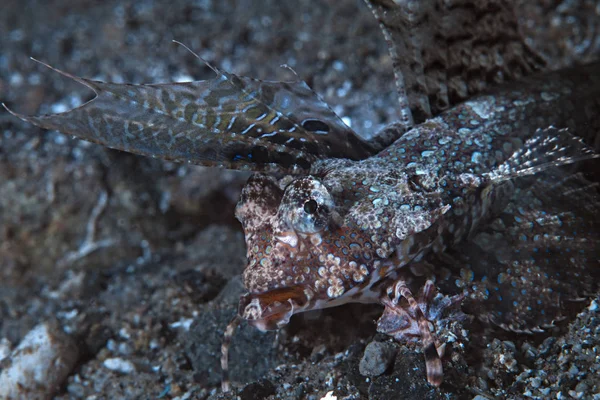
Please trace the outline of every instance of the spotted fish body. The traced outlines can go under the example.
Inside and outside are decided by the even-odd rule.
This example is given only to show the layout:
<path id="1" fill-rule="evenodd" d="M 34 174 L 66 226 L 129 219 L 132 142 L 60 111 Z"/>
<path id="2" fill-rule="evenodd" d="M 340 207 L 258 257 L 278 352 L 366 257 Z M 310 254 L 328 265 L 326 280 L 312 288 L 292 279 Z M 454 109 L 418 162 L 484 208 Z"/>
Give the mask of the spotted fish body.
<path id="1" fill-rule="evenodd" d="M 240 318 L 263 330 L 281 328 L 295 313 L 353 302 L 379 303 L 386 306 L 377 329 L 402 341 L 422 341 L 429 382 L 438 386 L 442 380 L 441 351 L 429 323 L 459 316 L 451 311 L 464 299 L 465 310 L 481 319 L 513 331 L 538 331 L 563 317 L 563 303 L 596 290 L 598 267 L 598 193 L 595 187 L 561 166 L 598 156 L 572 134 L 594 141 L 600 126 L 600 64 L 592 64 L 558 72 L 539 73 L 548 67 L 520 36 L 512 1 L 463 2 L 375 0 L 368 2 L 389 42 L 399 93 L 401 119 L 367 141 L 356 135 L 304 82 L 265 82 L 235 76 L 212 66 L 217 76 L 212 80 L 162 85 L 132 85 L 101 83 L 61 73 L 93 89 L 98 97 L 78 108 L 62 114 L 31 117 L 14 114 L 41 127 L 58 130 L 117 149 L 176 161 L 261 172 L 250 176 L 235 212 L 245 231 L 248 264 L 242 276 L 248 292 L 240 299 L 238 315 L 226 330 L 222 362 L 226 372 L 228 344 Z M 412 285 L 414 276 L 425 276 L 426 282 L 419 287 Z"/>
<path id="2" fill-rule="evenodd" d="M 514 195 L 513 179 L 502 179 L 513 171 L 504 168 L 518 150 L 529 147 L 537 140 L 545 140 L 561 135 L 556 129 L 537 131 L 538 126 L 568 126 L 579 133 L 594 128 L 589 124 L 591 108 L 576 110 L 574 103 L 582 99 L 600 110 L 600 83 L 597 65 L 592 65 L 573 73 L 549 74 L 526 80 L 517 87 L 509 86 L 462 104 L 412 129 L 376 156 L 360 161 L 325 160 L 315 164 L 309 177 L 276 179 L 265 175 L 253 176 L 245 188 L 236 213 L 245 229 L 249 263 L 244 274 L 245 283 L 251 294 L 295 287 L 296 295 L 279 304 L 273 320 L 287 313 L 285 320 L 293 313 L 354 301 L 379 302 L 381 281 L 395 276 L 396 271 L 414 261 L 419 261 L 429 252 L 440 253 L 463 242 L 478 231 L 479 226 L 504 209 Z M 245 315 L 267 329 L 271 316 L 268 312 L 256 319 L 256 304 L 251 304 Z M 570 141 L 579 142 L 563 132 L 561 147 Z M 315 211 L 307 210 L 308 202 L 315 202 Z M 489 173 L 496 170 L 505 172 L 497 174 Z"/>

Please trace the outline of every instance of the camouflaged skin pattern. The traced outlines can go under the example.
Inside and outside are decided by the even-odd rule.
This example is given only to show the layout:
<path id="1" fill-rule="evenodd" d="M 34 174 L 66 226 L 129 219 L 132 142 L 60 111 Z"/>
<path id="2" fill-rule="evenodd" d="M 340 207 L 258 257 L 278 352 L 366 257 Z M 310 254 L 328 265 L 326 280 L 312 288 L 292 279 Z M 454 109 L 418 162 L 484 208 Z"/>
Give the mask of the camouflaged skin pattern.
<path id="1" fill-rule="evenodd" d="M 600 87 L 597 64 L 574 71 L 548 74 L 526 80 L 518 86 L 507 86 L 493 94 L 477 97 L 411 130 L 378 155 L 362 161 L 321 161 L 314 166 L 309 177 L 277 179 L 262 175 L 253 176 L 245 188 L 236 213 L 244 227 L 248 249 L 248 266 L 244 273 L 246 287 L 253 293 L 298 286 L 307 290 L 311 299 L 322 306 L 352 301 L 378 301 L 378 294 L 372 286 L 386 277 L 394 278 L 396 269 L 423 258 L 428 252 L 441 253 L 477 234 L 482 223 L 487 222 L 501 212 L 507 213 L 514 209 L 514 198 L 532 200 L 544 177 L 535 185 L 525 178 L 491 180 L 489 171 L 497 170 L 519 149 L 527 148 L 538 126 L 569 126 L 574 131 L 583 133 L 592 128 L 589 123 L 591 113 L 600 111 Z M 514 329 L 547 325 L 557 309 L 557 296 L 536 299 L 549 303 L 549 312 L 525 316 L 530 311 L 515 306 L 515 293 L 506 297 L 506 308 L 513 308 Z M 487 285 L 470 285 L 471 299 L 490 299 Z M 503 326 L 511 327 L 510 321 L 497 315 L 491 320 Z M 560 136 L 556 129 L 537 132 L 541 136 Z M 308 200 L 315 202 L 315 211 L 309 214 L 304 209 Z M 475 307 L 475 314 L 482 313 L 482 318 L 489 319 L 489 310 Z M 593 232 L 594 218 L 586 219 L 586 232 Z M 580 98 L 589 106 L 577 109 L 574 102 Z M 597 253 L 586 253 L 586 260 L 592 262 Z M 583 252 L 597 251 L 592 242 Z M 582 221 L 575 217 L 570 223 L 575 226 Z M 543 224 L 541 230 L 548 229 L 553 225 Z M 587 262 L 581 265 L 582 271 L 589 267 Z M 527 206 L 531 209 L 536 203 L 530 201 Z M 524 249 L 519 257 L 527 258 Z M 509 290 L 505 285 L 497 289 Z"/>

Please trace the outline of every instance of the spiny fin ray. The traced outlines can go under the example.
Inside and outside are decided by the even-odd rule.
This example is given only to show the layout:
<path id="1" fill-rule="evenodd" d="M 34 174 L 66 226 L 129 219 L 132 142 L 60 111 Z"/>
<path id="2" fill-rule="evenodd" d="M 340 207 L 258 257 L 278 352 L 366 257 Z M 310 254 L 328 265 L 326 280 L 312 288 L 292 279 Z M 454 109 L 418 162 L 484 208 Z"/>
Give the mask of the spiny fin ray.
<path id="1" fill-rule="evenodd" d="M 562 166 L 589 159 L 599 158 L 600 154 L 596 154 L 593 149 L 585 144 L 582 139 L 571 135 L 567 129 L 557 129 L 551 126 L 545 129 L 538 129 L 534 135 L 526 141 L 522 147 L 513 153 L 513 155 L 497 168 L 486 175 L 496 183 L 518 177 L 533 175 L 546 169 Z"/>
<path id="2" fill-rule="evenodd" d="M 537 52 L 529 47 L 521 35 L 515 2 L 503 0 L 479 1 L 411 0 L 365 0 L 379 22 L 388 45 L 393 64 L 400 100 L 401 120 L 408 128 L 423 121 L 460 102 L 503 82 L 513 81 L 543 68 L 546 62 Z"/>
<path id="3" fill-rule="evenodd" d="M 214 79 L 182 83 L 154 84 L 141 85 L 106 83 L 78 77 L 39 62 L 49 68 L 92 89 L 97 96 L 81 106 L 64 113 L 38 116 L 25 116 L 6 109 L 19 118 L 43 128 L 56 130 L 115 149 L 180 162 L 237 169 L 305 174 L 316 160 L 328 158 L 363 159 L 373 154 L 376 150 L 358 136 L 303 82 L 270 82 L 241 77 L 213 68 L 217 75 Z"/>

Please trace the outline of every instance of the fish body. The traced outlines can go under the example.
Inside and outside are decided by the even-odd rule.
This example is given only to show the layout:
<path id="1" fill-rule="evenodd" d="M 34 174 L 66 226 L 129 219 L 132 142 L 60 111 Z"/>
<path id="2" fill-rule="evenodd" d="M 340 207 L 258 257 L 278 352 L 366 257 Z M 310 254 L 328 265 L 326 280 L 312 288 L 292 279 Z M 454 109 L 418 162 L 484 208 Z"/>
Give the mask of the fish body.
<path id="1" fill-rule="evenodd" d="M 395 271 L 423 258 L 430 252 L 441 254 L 449 247 L 456 247 L 476 233 L 481 224 L 504 210 L 514 195 L 513 173 L 531 163 L 548 161 L 534 144 L 537 140 L 556 139 L 558 147 L 569 147 L 574 139 L 564 131 L 560 134 L 554 129 L 539 131 L 538 126 L 557 126 L 584 133 L 592 129 L 589 116 L 600 111 L 600 66 L 595 64 L 572 71 L 546 74 L 527 79 L 517 86 L 511 85 L 461 104 L 406 132 L 394 143 L 376 155 L 361 161 L 323 160 L 314 165 L 309 176 L 295 179 L 289 176 L 279 180 L 263 174 L 250 178 L 235 213 L 245 230 L 248 253 L 248 266 L 244 273 L 245 284 L 252 296 L 295 286 L 296 300 L 292 297 L 283 302 L 276 296 L 274 302 L 288 311 L 275 313 L 287 321 L 292 313 L 353 301 L 378 302 L 381 296 L 381 281 L 395 277 Z M 264 316 L 256 311 L 256 302 L 242 315 L 253 320 L 275 318 L 267 310 Z M 576 143 L 567 156 L 577 156 L 579 149 Z M 574 105 L 582 100 L 588 105 L 584 110 Z M 260 326 L 279 326 L 263 321 Z M 505 169 L 509 159 L 513 169 Z M 551 162 L 560 163 L 558 154 Z M 259 308 L 268 309 L 269 304 L 261 304 Z"/>

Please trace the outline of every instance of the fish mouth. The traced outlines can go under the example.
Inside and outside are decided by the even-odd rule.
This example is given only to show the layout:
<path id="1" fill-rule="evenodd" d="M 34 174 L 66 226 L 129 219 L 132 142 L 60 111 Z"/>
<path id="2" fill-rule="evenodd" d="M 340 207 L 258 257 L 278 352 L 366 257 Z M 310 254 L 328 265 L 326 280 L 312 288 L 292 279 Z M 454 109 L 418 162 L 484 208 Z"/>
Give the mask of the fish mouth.
<path id="1" fill-rule="evenodd" d="M 312 297 L 310 289 L 303 286 L 293 286 L 291 287 L 281 288 L 259 293 L 248 293 L 241 296 L 238 308 L 238 315 L 247 321 L 251 325 L 262 331 L 276 330 L 287 324 L 292 315 L 307 310 Z"/>

